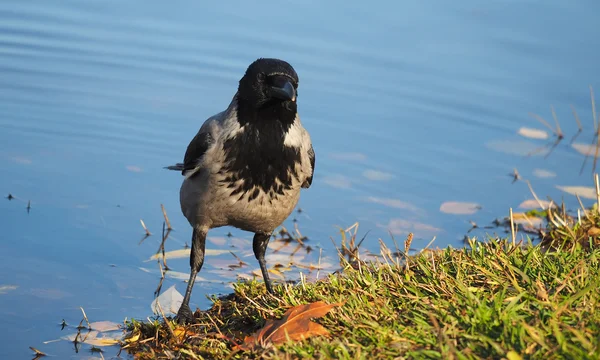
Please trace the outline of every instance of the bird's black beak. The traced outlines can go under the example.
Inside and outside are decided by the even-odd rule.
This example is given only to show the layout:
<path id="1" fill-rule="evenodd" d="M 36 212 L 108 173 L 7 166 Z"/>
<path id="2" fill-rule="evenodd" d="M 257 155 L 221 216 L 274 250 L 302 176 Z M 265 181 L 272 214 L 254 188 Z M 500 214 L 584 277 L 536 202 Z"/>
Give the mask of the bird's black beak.
<path id="1" fill-rule="evenodd" d="M 283 100 L 287 100 L 296 101 L 296 92 L 294 87 L 290 81 L 281 77 L 276 80 L 271 88 L 271 93 L 272 97 Z"/>

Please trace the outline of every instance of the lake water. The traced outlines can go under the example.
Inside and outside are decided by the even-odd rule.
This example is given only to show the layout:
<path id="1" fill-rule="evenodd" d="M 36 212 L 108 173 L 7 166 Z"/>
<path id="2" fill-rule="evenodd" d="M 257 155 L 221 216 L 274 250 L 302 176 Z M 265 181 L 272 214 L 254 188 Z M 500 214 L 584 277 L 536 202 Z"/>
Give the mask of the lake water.
<path id="1" fill-rule="evenodd" d="M 278 57 L 291 63 L 300 75 L 299 112 L 312 137 L 318 158 L 313 187 L 301 194 L 301 213 L 295 213 L 284 225 L 291 230 L 296 223 L 315 251 L 305 256 L 304 263 L 335 263 L 336 253 L 330 237 L 339 243 L 339 229 L 359 222 L 358 237 L 368 232 L 363 248 L 377 253 L 380 238 L 391 245 L 390 231 L 402 241 L 408 232 L 415 232 L 414 249 L 422 249 L 436 236 L 433 246 L 459 246 L 472 221 L 485 226 L 532 197 L 525 182 L 513 182 L 508 175 L 516 167 L 540 197 L 550 196 L 575 208 L 578 201 L 555 186 L 591 186 L 591 165 L 578 174 L 584 157 L 568 143 L 578 128 L 569 106 L 575 106 L 585 129 L 575 142 L 590 143 L 593 127 L 589 85 L 600 91 L 600 39 L 598 33 L 599 1 L 519 1 L 401 2 L 293 1 L 267 5 L 238 1 L 221 3 L 120 1 L 6 1 L 0 2 L 0 193 L 16 197 L 0 201 L 0 319 L 0 357 L 15 359 L 30 356 L 29 345 L 60 358 L 93 358 L 86 344 L 77 355 L 68 341 L 46 342 L 73 333 L 84 308 L 91 321 L 121 321 L 126 317 L 144 318 L 152 314 L 150 307 L 160 275 L 156 260 L 148 261 L 160 244 L 163 216 L 159 204 L 165 205 L 174 229 L 166 243 L 166 251 L 182 249 L 190 241 L 191 229 L 179 211 L 178 195 L 181 176 L 162 167 L 181 160 L 187 145 L 205 118 L 226 108 L 247 65 L 259 57 Z M 208 256 L 193 293 L 192 306 L 208 307 L 207 295 L 230 292 L 227 282 L 258 268 L 249 246 L 252 235 L 232 228 L 213 229 L 207 246 L 221 255 Z M 549 106 L 554 105 L 565 138 L 548 157 L 526 154 L 555 140 L 549 130 L 527 113 L 538 113 L 554 125 Z M 184 292 L 188 259 L 169 259 L 169 267 L 178 273 L 164 280 L 163 291 L 172 285 Z M 522 127 L 546 130 L 548 140 L 533 139 L 517 134 Z M 231 250 L 249 265 L 229 272 L 236 260 L 227 250 Z M 269 251 L 270 263 L 285 262 L 285 253 Z M 153 235 L 143 241 L 142 218 Z M 106 348 L 105 357 L 115 356 L 117 348 Z M 61 331 L 62 318 L 71 326 Z"/>

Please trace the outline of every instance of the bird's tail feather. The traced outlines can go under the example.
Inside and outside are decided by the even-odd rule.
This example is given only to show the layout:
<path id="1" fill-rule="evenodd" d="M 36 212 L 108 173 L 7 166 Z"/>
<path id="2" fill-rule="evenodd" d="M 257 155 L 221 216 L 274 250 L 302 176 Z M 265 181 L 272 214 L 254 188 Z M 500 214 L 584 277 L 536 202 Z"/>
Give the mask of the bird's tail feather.
<path id="1" fill-rule="evenodd" d="M 166 169 L 170 170 L 183 171 L 184 167 L 184 164 L 182 163 L 177 163 L 177 164 L 164 167 Z"/>

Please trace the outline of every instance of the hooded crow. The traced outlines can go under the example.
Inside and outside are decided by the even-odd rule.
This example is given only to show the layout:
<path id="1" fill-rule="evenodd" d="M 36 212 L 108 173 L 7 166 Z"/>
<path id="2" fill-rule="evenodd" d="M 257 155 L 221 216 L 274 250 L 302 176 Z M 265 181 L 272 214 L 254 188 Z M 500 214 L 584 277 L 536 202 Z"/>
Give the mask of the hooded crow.
<path id="1" fill-rule="evenodd" d="M 180 190 L 180 202 L 182 211 L 193 229 L 190 262 L 191 272 L 185 295 L 177 316 L 178 321 L 183 322 L 193 320 L 189 302 L 195 279 L 203 264 L 207 232 L 211 229 L 224 226 L 233 226 L 242 230 L 253 232 L 253 251 L 259 263 L 267 291 L 274 293 L 264 258 L 268 243 L 273 232 L 291 213 L 298 202 L 301 188 L 309 188 L 312 184 L 315 162 L 315 155 L 309 134 L 302 125 L 297 112 L 297 101 L 298 75 L 290 64 L 278 59 L 261 58 L 251 64 L 239 82 L 238 89 L 227 109 L 207 119 L 188 146 L 183 162 L 166 168 L 173 170 L 180 170 L 185 177 Z"/>

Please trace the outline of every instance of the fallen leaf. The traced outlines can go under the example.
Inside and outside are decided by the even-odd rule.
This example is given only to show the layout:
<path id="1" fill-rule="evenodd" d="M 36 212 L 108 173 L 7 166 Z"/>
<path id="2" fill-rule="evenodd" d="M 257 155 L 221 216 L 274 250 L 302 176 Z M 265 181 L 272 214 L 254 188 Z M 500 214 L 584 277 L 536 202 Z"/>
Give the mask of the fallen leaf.
<path id="1" fill-rule="evenodd" d="M 343 152 L 339 152 L 341 153 L 333 153 L 329 154 L 329 157 L 333 159 L 345 161 L 364 161 L 368 158 L 365 154 L 359 153 Z"/>
<path id="2" fill-rule="evenodd" d="M 585 144 L 579 143 L 573 143 L 572 146 L 576 151 L 583 155 L 587 156 L 591 156 L 595 154 L 596 150 L 596 145 Z"/>
<path id="3" fill-rule="evenodd" d="M 188 333 L 188 331 L 185 327 L 177 326 L 173 331 L 174 335 L 181 341 L 183 340 Z"/>
<path id="4" fill-rule="evenodd" d="M 528 216 L 524 213 L 513 213 L 513 220 L 515 224 L 527 225 L 536 226 L 540 225 L 544 222 L 541 218 L 533 216 Z"/>
<path id="5" fill-rule="evenodd" d="M 520 208 L 527 209 L 539 209 L 540 207 L 540 202 L 544 208 L 545 209 L 546 209 L 550 206 L 551 202 L 546 200 L 539 200 L 539 203 L 537 200 L 533 199 L 529 199 L 524 201 L 519 205 Z M 554 205 L 553 203 L 553 207 L 556 207 L 555 203 Z"/>
<path id="6" fill-rule="evenodd" d="M 518 131 L 518 134 L 524 137 L 534 139 L 547 139 L 549 136 L 547 132 L 546 131 L 532 128 L 521 127 Z"/>
<path id="7" fill-rule="evenodd" d="M 135 333 L 137 334 L 134 334 L 129 337 L 124 339 L 126 343 L 133 343 L 140 339 L 140 333 Z"/>
<path id="8" fill-rule="evenodd" d="M 425 211 L 412 204 L 398 199 L 387 198 L 373 197 L 367 197 L 365 200 L 372 203 L 383 205 L 389 207 L 406 210 L 415 213 L 423 213 Z"/>
<path id="9" fill-rule="evenodd" d="M 352 186 L 351 180 L 347 177 L 343 175 L 335 174 L 334 175 L 326 176 L 322 181 L 326 184 L 333 187 L 341 189 L 350 189 Z"/>
<path id="10" fill-rule="evenodd" d="M 134 172 L 138 172 L 138 173 L 143 171 L 141 167 L 133 165 L 129 165 L 125 168 L 129 171 Z"/>
<path id="11" fill-rule="evenodd" d="M 448 201 L 450 202 L 444 202 L 440 207 L 440 211 L 444 213 L 450 214 L 461 215 L 468 215 L 476 213 L 477 211 L 481 209 L 480 205 L 476 203 L 464 202 Z"/>
<path id="12" fill-rule="evenodd" d="M 189 258 L 191 253 L 191 247 L 186 249 L 182 249 L 165 252 L 166 259 Z M 228 250 L 205 249 L 205 256 L 214 256 L 229 253 L 229 250 Z M 147 261 L 157 260 L 163 258 L 162 251 L 151 256 Z"/>
<path id="13" fill-rule="evenodd" d="M 411 232 L 421 234 L 428 234 L 435 235 L 443 230 L 432 225 L 415 221 L 411 221 L 399 218 L 392 218 L 387 225 L 378 224 L 378 226 L 384 228 L 393 234 L 398 235 L 402 235 L 407 234 Z"/>
<path id="14" fill-rule="evenodd" d="M 4 285 L 0 286 L 0 294 L 5 294 L 9 292 L 10 291 L 14 290 L 18 288 L 18 286 L 14 285 Z"/>
<path id="15" fill-rule="evenodd" d="M 276 263 L 280 263 L 284 265 L 291 263 L 302 261 L 305 257 L 306 254 L 301 252 L 296 252 L 295 254 L 275 253 L 270 253 L 266 255 L 266 261 L 271 264 Z"/>
<path id="16" fill-rule="evenodd" d="M 522 360 L 522 358 L 516 351 L 512 350 L 508 352 L 507 352 L 506 356 L 508 360 Z"/>
<path id="17" fill-rule="evenodd" d="M 393 175 L 388 173 L 375 170 L 366 170 L 362 173 L 363 177 L 364 177 L 370 180 L 377 181 L 385 181 L 393 179 Z"/>
<path id="18" fill-rule="evenodd" d="M 158 302 L 159 304 L 165 314 L 176 314 L 178 311 L 183 301 L 183 295 L 176 290 L 175 285 L 173 285 L 156 298 L 151 304 L 152 311 L 156 314 L 160 314 L 160 311 L 157 305 Z"/>
<path id="19" fill-rule="evenodd" d="M 77 338 L 78 342 L 87 344 L 95 346 L 110 346 L 119 344 L 119 343 L 123 336 L 122 332 L 118 332 L 113 334 L 108 334 L 98 332 L 100 331 L 91 330 L 93 331 L 86 332 L 84 331 L 78 334 L 76 333 L 64 336 L 60 339 L 67 340 L 73 342 Z"/>
<path id="20" fill-rule="evenodd" d="M 582 186 L 558 186 L 558 185 L 555 187 L 562 191 L 572 195 L 578 195 L 581 197 L 589 199 L 596 199 L 596 193 L 595 188 Z"/>
<path id="21" fill-rule="evenodd" d="M 328 335 L 329 333 L 327 329 L 321 325 L 311 321 L 311 318 L 319 318 L 325 315 L 335 307 L 341 306 L 345 303 L 327 304 L 321 301 L 309 304 L 299 305 L 287 310 L 282 319 L 278 320 L 271 319 L 267 320 L 264 327 L 256 332 L 252 335 L 246 337 L 243 343 L 238 348 L 245 350 L 254 349 L 257 345 L 264 346 L 269 343 L 278 344 L 282 343 L 288 340 L 296 341 L 305 339 L 312 336 L 323 335 Z"/>
<path id="22" fill-rule="evenodd" d="M 539 178 L 550 178 L 558 176 L 553 172 L 548 170 L 542 169 L 534 169 L 533 171 L 533 175 Z"/>
<path id="23" fill-rule="evenodd" d="M 121 329 L 121 325 L 117 323 L 109 321 L 97 321 L 99 322 L 94 322 L 90 323 L 92 330 L 95 330 L 101 332 L 105 332 L 119 330 Z"/>
<path id="24" fill-rule="evenodd" d="M 587 232 L 588 236 L 595 237 L 599 235 L 600 235 L 600 229 L 596 227 L 591 227 Z"/>

